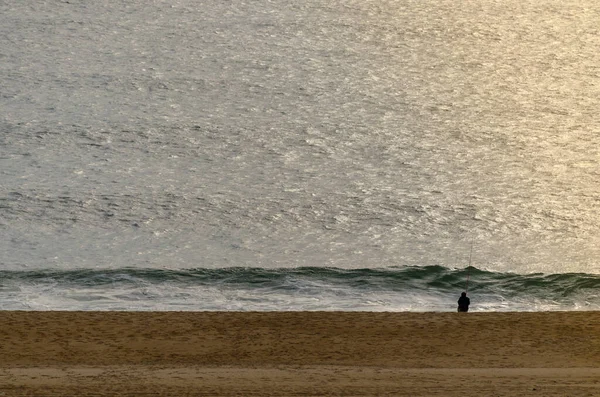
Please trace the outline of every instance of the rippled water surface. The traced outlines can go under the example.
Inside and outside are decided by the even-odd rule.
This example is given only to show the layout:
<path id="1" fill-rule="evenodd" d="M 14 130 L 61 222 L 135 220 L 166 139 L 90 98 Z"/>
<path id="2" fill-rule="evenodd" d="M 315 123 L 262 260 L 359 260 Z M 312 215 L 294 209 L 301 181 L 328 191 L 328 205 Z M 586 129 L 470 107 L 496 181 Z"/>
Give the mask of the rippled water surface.
<path id="1" fill-rule="evenodd" d="M 360 268 L 413 265 L 466 266 L 473 240 L 473 261 L 479 268 L 524 273 L 598 272 L 599 192 L 600 5 L 596 1 L 510 0 L 445 1 L 319 0 L 194 1 L 190 0 L 36 1 L 0 3 L 0 231 L 0 262 L 4 269 L 118 267 L 216 268 L 232 266 L 275 268 L 301 266 Z"/>

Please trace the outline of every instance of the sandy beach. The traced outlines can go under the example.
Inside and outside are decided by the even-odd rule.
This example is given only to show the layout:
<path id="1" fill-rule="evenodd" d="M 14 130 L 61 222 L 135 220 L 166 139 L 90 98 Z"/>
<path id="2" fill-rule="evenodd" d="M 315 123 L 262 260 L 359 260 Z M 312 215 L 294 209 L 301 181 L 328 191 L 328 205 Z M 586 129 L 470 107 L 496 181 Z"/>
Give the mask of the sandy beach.
<path id="1" fill-rule="evenodd" d="M 17 312 L 0 311 L 0 396 L 377 396 L 600 396 L 600 312 L 434 313 L 306 312 Z"/>

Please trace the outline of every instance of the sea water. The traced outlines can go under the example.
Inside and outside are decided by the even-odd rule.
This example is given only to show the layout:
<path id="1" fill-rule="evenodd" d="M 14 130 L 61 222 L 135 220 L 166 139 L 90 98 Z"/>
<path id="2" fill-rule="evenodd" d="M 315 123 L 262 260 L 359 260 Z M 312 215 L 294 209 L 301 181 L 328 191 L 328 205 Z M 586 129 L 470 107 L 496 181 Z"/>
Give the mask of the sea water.
<path id="1" fill-rule="evenodd" d="M 474 310 L 599 310 L 598 215 L 600 58 L 599 5 L 594 1 L 532 0 L 483 1 L 287 0 L 226 1 L 158 0 L 83 1 L 36 0 L 24 2 L 0 2 L 0 211 L 0 309 L 137 310 L 453 310 L 460 291 L 469 288 Z"/>

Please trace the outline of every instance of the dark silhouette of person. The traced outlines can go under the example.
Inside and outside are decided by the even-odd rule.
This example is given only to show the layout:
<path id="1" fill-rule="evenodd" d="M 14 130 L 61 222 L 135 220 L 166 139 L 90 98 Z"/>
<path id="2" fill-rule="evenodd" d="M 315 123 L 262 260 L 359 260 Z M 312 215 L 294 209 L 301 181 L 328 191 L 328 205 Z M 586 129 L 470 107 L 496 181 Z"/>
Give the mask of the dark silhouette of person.
<path id="1" fill-rule="evenodd" d="M 458 300 L 458 312 L 468 312 L 470 303 L 470 298 L 468 297 L 467 296 L 466 292 L 462 292 L 460 297 Z"/>

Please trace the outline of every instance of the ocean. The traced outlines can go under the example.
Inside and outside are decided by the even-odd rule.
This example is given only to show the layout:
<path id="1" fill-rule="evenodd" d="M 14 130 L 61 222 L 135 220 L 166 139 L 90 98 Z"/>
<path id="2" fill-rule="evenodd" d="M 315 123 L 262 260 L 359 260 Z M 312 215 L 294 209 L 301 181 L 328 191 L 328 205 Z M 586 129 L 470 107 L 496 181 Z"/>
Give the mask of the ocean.
<path id="1" fill-rule="evenodd" d="M 473 311 L 599 310 L 599 181 L 600 4 L 590 0 L 466 0 L 369 0 L 141 1 L 38 0 L 0 3 L 0 255 L 0 310 L 309 310 L 454 311 L 459 294 L 468 286 Z"/>

